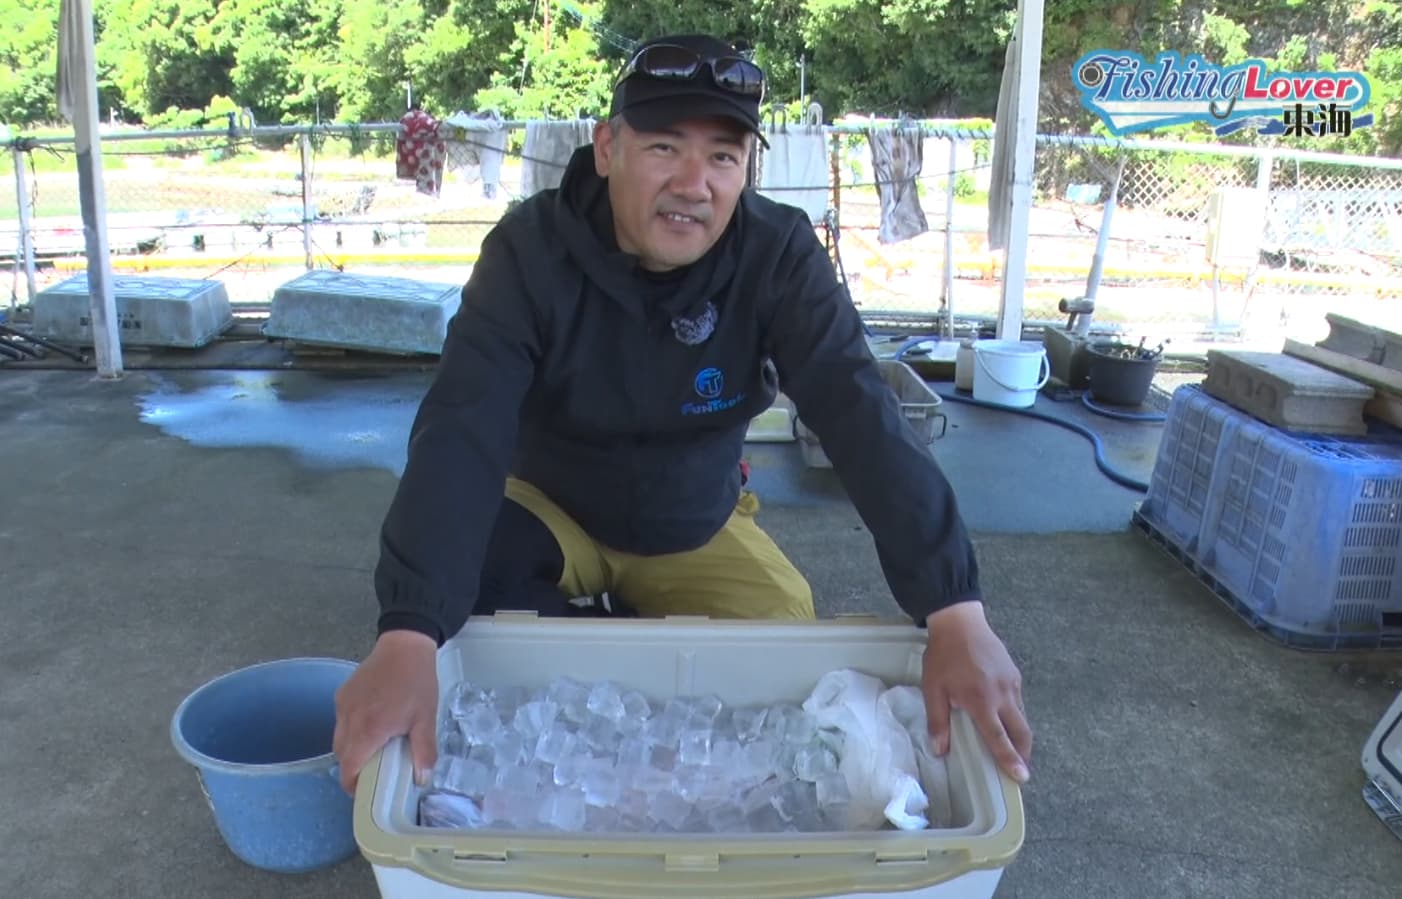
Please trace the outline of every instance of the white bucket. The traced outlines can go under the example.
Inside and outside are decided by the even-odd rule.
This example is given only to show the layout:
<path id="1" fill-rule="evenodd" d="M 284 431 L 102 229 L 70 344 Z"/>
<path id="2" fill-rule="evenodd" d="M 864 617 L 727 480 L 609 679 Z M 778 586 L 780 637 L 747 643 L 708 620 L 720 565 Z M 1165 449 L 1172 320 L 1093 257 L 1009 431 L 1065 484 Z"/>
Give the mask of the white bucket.
<path id="1" fill-rule="evenodd" d="M 1036 394 L 1047 382 L 1050 376 L 1050 367 L 1044 346 L 1008 340 L 985 340 L 974 343 L 975 366 L 973 388 L 974 398 L 980 401 L 1013 408 L 1026 408 L 1035 404 Z"/>

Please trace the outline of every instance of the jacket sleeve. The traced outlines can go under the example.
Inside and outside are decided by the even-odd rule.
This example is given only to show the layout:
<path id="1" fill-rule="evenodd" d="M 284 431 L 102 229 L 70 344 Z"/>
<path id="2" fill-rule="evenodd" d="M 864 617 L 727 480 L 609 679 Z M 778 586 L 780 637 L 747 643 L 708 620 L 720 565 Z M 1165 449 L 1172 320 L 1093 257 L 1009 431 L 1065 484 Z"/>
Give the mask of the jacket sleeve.
<path id="1" fill-rule="evenodd" d="M 796 228 L 776 273 L 774 314 L 767 325 L 771 353 L 780 377 L 780 388 L 793 400 L 800 418 L 816 435 L 861 519 L 873 536 L 880 563 L 895 600 L 922 627 L 929 614 L 956 602 L 981 598 L 976 557 L 952 489 L 929 448 L 905 420 L 894 392 L 888 387 L 867 344 L 863 325 L 821 244 L 810 228 Z"/>
<path id="2" fill-rule="evenodd" d="M 498 229 L 484 239 L 479 259 L 462 291 L 460 308 L 450 322 L 438 368 L 411 427 L 406 465 L 380 532 L 380 555 L 373 580 L 380 607 L 378 630 L 411 629 L 433 637 L 440 645 L 460 629 L 476 602 L 484 556 L 504 494 L 504 486 L 515 444 L 521 404 L 532 381 L 540 350 L 540 329 L 510 246 Z"/>

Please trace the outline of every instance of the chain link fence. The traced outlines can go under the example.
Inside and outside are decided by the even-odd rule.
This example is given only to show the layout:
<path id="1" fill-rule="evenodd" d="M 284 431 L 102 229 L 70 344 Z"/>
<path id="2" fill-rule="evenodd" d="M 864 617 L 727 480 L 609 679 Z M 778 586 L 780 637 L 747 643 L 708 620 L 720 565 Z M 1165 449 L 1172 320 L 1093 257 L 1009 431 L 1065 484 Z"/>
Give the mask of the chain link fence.
<path id="1" fill-rule="evenodd" d="M 1102 326 L 1156 336 L 1197 334 L 1307 337 L 1324 326 L 1325 309 L 1375 319 L 1402 295 L 1402 161 L 1332 156 L 1289 149 L 1272 150 L 1044 135 L 1038 138 L 1023 315 L 1030 323 L 1063 321 L 1058 302 L 1086 295 L 1097 248 L 1103 246 L 1094 317 Z M 278 287 L 310 269 L 325 268 L 457 283 L 465 281 L 483 237 L 511 203 L 560 173 L 562 157 L 532 155 L 525 122 L 506 123 L 499 173 L 477 132 L 443 128 L 431 177 L 421 183 L 401 169 L 396 153 L 399 124 L 258 128 L 225 132 L 105 132 L 103 143 L 109 242 L 115 272 L 222 280 L 242 314 L 261 315 Z M 899 323 L 988 322 L 1000 306 L 1003 253 L 989 249 L 989 193 L 993 187 L 992 132 L 951 123 L 920 123 L 909 140 L 905 186 L 914 188 L 925 224 L 921 232 L 894 242 L 882 241 L 884 183 L 877 184 L 870 134 L 890 122 L 839 123 L 822 127 L 829 167 L 818 187 L 829 192 L 830 213 L 814 225 L 832 248 L 855 301 L 870 320 Z M 35 138 L 13 141 L 0 164 L 0 257 L 11 271 L 9 303 L 22 306 L 39 290 L 85 270 L 86 261 L 72 140 Z M 1226 188 L 1224 210 L 1257 201 L 1261 211 L 1253 258 L 1214 266 L 1208 252 L 1215 195 Z M 1103 242 L 1104 210 L 1118 178 L 1118 199 Z"/>

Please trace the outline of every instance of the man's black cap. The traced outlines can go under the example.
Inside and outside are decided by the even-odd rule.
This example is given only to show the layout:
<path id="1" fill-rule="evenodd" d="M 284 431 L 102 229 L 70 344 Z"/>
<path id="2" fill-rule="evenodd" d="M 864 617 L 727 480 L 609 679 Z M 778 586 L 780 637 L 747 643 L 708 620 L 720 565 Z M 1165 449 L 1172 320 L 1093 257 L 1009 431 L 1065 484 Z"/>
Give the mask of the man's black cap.
<path id="1" fill-rule="evenodd" d="M 610 116 L 621 114 L 630 127 L 644 131 L 661 130 L 681 120 L 712 117 L 724 117 L 736 122 L 744 129 L 754 133 L 764 142 L 760 127 L 760 97 L 742 95 L 718 87 L 714 82 L 710 68 L 703 66 L 695 76 L 687 80 L 653 78 L 641 73 L 633 73 L 614 87 Z M 732 45 L 713 37 L 699 34 L 682 34 L 656 38 L 639 45 L 634 55 L 651 46 L 666 44 L 677 45 L 694 51 L 704 59 L 737 57 L 741 55 Z"/>

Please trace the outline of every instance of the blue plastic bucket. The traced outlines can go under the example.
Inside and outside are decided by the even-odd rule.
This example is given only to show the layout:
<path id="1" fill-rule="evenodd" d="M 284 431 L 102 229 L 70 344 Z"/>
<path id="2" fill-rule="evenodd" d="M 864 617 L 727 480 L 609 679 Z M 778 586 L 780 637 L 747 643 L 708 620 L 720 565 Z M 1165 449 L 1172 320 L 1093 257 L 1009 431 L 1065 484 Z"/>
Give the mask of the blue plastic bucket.
<path id="1" fill-rule="evenodd" d="M 219 831 L 235 856 L 257 868 L 285 873 L 303 873 L 343 861 L 358 851 L 353 831 L 353 799 L 341 788 L 332 743 L 335 724 L 334 694 L 356 668 L 355 663 L 336 659 L 298 658 L 258 664 L 215 678 L 190 694 L 177 708 L 171 723 L 171 738 L 177 753 L 194 766 Z"/>

